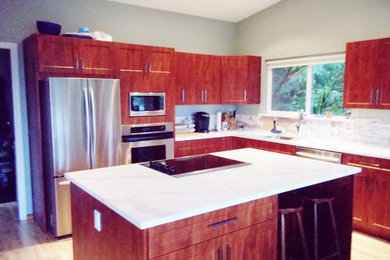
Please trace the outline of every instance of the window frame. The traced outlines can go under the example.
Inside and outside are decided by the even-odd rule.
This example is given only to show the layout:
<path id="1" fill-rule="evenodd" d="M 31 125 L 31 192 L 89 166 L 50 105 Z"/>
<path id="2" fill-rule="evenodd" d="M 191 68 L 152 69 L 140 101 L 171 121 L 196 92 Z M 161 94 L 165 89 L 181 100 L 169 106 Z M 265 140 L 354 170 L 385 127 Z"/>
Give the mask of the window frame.
<path id="1" fill-rule="evenodd" d="M 294 66 L 307 66 L 306 88 L 305 109 L 304 113 L 308 116 L 314 116 L 314 114 L 308 114 L 311 113 L 312 78 L 312 67 L 313 65 L 345 62 L 345 53 L 336 53 L 338 54 L 323 55 L 284 59 L 268 60 L 264 63 L 267 65 L 267 95 L 266 110 L 266 114 L 275 116 L 280 117 L 296 117 L 298 111 L 284 111 L 272 110 L 272 69 L 276 68 L 280 68 Z"/>

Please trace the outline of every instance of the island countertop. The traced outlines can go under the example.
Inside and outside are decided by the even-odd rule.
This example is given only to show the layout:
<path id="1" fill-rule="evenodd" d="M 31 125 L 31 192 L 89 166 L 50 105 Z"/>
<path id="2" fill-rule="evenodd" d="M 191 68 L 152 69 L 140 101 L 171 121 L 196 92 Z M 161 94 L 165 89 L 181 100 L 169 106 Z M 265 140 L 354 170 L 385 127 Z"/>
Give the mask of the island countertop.
<path id="1" fill-rule="evenodd" d="M 134 164 L 65 173 L 66 178 L 130 222 L 140 229 L 144 229 L 246 202 L 285 192 L 354 174 L 360 172 L 360 168 L 337 164 L 329 163 L 249 148 L 213 153 L 214 155 L 250 163 L 250 165 L 234 168 L 177 178 L 164 174 L 138 164 Z"/>

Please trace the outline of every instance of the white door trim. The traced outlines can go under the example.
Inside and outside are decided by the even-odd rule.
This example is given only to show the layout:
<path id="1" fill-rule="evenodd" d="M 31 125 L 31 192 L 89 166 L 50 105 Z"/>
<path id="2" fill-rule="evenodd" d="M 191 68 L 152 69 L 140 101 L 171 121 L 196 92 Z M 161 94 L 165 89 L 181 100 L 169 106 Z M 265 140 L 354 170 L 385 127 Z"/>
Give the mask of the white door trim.
<path id="1" fill-rule="evenodd" d="M 10 49 L 11 67 L 13 110 L 14 133 L 15 141 L 15 158 L 16 180 L 16 188 L 19 220 L 27 219 L 28 214 L 32 213 L 31 179 L 30 174 L 29 149 L 26 113 L 22 113 L 26 111 L 26 98 L 20 84 L 18 56 L 18 47 L 16 43 L 0 42 L 0 49 Z"/>

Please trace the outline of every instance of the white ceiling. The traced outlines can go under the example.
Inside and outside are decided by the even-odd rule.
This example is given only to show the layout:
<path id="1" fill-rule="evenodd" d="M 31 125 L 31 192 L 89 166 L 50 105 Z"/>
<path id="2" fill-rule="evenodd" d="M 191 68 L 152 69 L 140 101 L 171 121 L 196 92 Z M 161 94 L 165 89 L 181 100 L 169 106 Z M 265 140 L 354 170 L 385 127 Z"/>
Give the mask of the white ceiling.
<path id="1" fill-rule="evenodd" d="M 107 1 L 118 2 L 133 5 L 156 9 L 203 17 L 225 21 L 234 22 L 238 22 L 264 9 L 281 1 L 282 0 L 109 0 Z"/>

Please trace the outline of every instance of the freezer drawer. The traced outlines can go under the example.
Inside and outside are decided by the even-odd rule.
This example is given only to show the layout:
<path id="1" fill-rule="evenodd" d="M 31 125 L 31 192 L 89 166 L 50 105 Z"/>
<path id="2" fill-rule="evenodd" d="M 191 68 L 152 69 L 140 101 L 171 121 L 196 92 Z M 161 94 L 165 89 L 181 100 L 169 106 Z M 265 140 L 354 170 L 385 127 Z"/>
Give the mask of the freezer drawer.
<path id="1" fill-rule="evenodd" d="M 63 177 L 61 178 L 55 178 L 55 199 L 56 197 L 55 206 L 55 212 L 52 212 L 50 216 L 50 222 L 53 229 L 53 234 L 57 237 L 67 235 L 72 233 L 71 214 L 70 186 L 70 182 Z"/>

